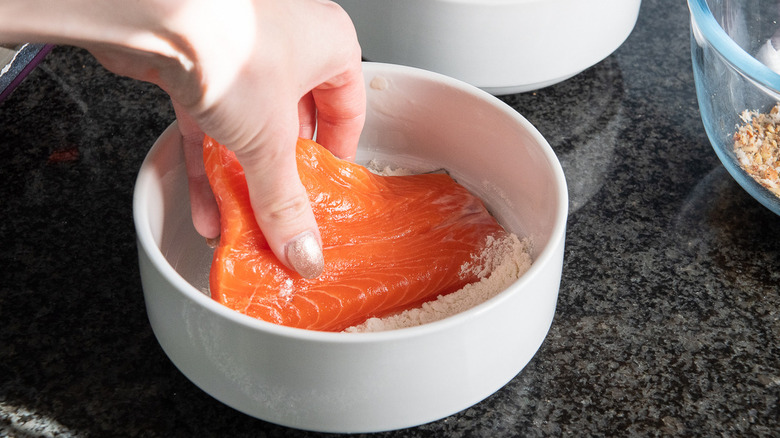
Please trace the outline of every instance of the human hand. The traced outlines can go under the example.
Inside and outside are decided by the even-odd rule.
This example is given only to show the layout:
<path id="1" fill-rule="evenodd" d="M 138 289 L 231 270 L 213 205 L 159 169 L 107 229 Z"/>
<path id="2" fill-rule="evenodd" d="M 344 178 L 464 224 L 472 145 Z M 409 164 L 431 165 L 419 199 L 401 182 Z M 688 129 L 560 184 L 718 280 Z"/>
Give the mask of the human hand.
<path id="1" fill-rule="evenodd" d="M 226 3 L 209 0 L 149 0 L 134 2 L 119 0 L 61 2 L 49 0 L 6 0 L 0 8 L 15 20 L 0 21 L 0 40 L 36 41 L 70 44 L 87 48 L 109 71 L 160 85 L 172 98 L 185 151 L 194 225 L 200 234 L 213 238 L 219 234 L 218 212 L 205 175 L 202 159 L 202 143 L 204 132 L 235 152 L 246 173 L 251 201 L 258 223 L 278 260 L 308 278 L 320 275 L 323 263 L 319 231 L 306 194 L 296 171 L 295 144 L 298 136 L 311 138 L 316 125 L 318 141 L 339 157 L 353 159 L 365 116 L 365 93 L 361 69 L 360 48 L 350 19 L 338 5 L 324 0 L 232 0 Z"/>
<path id="2" fill-rule="evenodd" d="M 342 158 L 353 159 L 365 114 L 365 95 L 360 64 L 360 50 L 351 23 L 345 13 L 333 3 L 295 0 L 269 3 L 280 8 L 272 15 L 267 8 L 260 12 L 265 23 L 257 26 L 257 45 L 241 67 L 221 96 L 212 100 L 205 95 L 206 104 L 188 105 L 172 92 L 187 159 L 194 225 L 205 237 L 214 237 L 219 233 L 216 207 L 205 177 L 202 162 L 202 130 L 234 151 L 245 170 L 257 221 L 275 254 L 284 263 L 306 277 L 318 277 L 323 265 L 320 236 L 306 193 L 298 177 L 294 153 L 297 136 L 312 138 L 316 125 L 318 141 Z M 236 61 L 215 59 L 216 74 L 233 74 L 221 70 L 226 65 L 235 65 Z M 216 47 L 220 56 L 224 56 L 224 47 Z M 242 57 L 240 51 L 231 55 Z"/>

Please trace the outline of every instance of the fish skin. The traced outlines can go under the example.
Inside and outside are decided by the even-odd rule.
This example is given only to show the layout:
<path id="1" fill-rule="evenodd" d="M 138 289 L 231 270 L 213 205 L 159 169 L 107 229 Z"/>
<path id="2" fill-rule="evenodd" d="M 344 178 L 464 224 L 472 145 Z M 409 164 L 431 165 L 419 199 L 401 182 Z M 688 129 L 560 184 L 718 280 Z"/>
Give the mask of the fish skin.
<path id="1" fill-rule="evenodd" d="M 324 273 L 316 279 L 307 279 L 282 265 L 271 251 L 254 218 L 243 171 L 234 154 L 207 136 L 204 142 L 204 164 L 221 214 L 221 234 L 210 272 L 210 291 L 213 299 L 241 313 L 280 325 L 323 331 L 340 331 L 372 317 L 381 317 L 415 307 L 480 279 L 470 271 L 461 273 L 461 266 L 474 260 L 484 249 L 489 237 L 500 237 L 506 233 L 478 199 L 446 174 L 427 174 L 403 176 L 379 176 L 361 166 L 339 159 L 311 140 L 299 139 L 296 150 L 299 174 L 309 196 L 321 233 L 325 263 Z"/>

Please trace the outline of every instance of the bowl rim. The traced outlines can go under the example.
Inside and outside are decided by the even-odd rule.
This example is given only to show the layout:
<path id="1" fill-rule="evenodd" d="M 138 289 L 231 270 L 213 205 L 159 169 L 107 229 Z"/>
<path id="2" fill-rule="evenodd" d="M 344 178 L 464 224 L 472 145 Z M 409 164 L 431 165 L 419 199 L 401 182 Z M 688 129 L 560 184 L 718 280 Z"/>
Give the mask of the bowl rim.
<path id="1" fill-rule="evenodd" d="M 557 157 L 548 142 L 536 128 L 516 110 L 489 93 L 459 80 L 437 73 L 413 67 L 373 62 L 363 62 L 364 77 L 368 73 L 398 73 L 435 82 L 486 101 L 527 130 L 541 149 L 550 165 L 557 191 L 555 222 L 551 230 L 550 239 L 534 259 L 529 269 L 507 288 L 486 301 L 455 315 L 436 321 L 417 326 L 378 332 L 353 333 L 317 331 L 284 326 L 250 317 L 218 303 L 191 285 L 174 269 L 162 253 L 155 240 L 148 219 L 149 209 L 145 201 L 145 194 L 159 177 L 154 161 L 163 146 L 171 141 L 167 138 L 178 135 L 178 127 L 175 121 L 160 135 L 145 158 L 137 176 L 133 200 L 133 212 L 138 244 L 147 255 L 154 266 L 179 292 L 197 304 L 221 317 L 248 328 L 280 337 L 327 343 L 355 343 L 393 341 L 428 335 L 435 332 L 446 331 L 450 326 L 462 324 L 495 306 L 499 306 L 524 285 L 532 282 L 535 277 L 542 275 L 546 265 L 556 262 L 557 248 L 564 243 L 568 211 L 568 191 L 564 173 Z"/>
<path id="2" fill-rule="evenodd" d="M 714 17 L 706 0 L 688 0 L 689 9 L 694 22 L 707 42 L 738 71 L 761 85 L 776 92 L 780 93 L 780 75 L 758 60 L 752 55 L 747 52 L 729 37 Z"/>

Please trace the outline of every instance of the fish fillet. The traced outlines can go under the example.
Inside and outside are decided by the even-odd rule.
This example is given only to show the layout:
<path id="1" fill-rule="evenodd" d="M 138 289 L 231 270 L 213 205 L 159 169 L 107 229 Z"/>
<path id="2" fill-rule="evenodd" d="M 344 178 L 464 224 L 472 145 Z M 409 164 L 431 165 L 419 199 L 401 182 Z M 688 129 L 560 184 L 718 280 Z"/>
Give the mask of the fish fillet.
<path id="1" fill-rule="evenodd" d="M 340 331 L 372 317 L 381 317 L 415 307 L 479 280 L 475 269 L 462 269 L 479 259 L 490 238 L 500 238 L 506 233 L 486 209 L 481 201 L 444 173 L 401 176 L 380 176 L 359 165 L 339 159 L 312 140 L 299 139 L 296 150 L 299 176 L 308 193 L 321 233 L 325 263 L 324 273 L 316 279 L 306 279 L 281 264 L 271 251 L 253 216 L 243 170 L 231 151 L 206 136 L 204 143 L 204 160 L 208 177 L 218 203 L 221 219 L 220 243 L 215 251 L 210 274 L 210 291 L 213 299 L 235 310 L 256 318 L 285 326 L 324 331 Z"/>

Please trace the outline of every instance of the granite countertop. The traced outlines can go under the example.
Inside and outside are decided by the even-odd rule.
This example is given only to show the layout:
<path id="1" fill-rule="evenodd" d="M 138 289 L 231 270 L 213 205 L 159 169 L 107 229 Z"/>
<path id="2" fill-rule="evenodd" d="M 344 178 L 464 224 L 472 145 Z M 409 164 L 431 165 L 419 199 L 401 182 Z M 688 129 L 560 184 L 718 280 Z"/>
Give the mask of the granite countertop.
<path id="1" fill-rule="evenodd" d="M 700 121 L 690 61 L 688 11 L 683 1 L 645 0 L 634 33 L 612 56 L 566 82 L 535 92 L 501 97 L 539 128 L 558 154 L 568 179 L 571 201 L 563 275 L 556 317 L 545 342 L 529 365 L 503 389 L 471 408 L 442 420 L 415 428 L 381 434 L 388 437 L 601 435 L 778 436 L 780 427 L 780 219 L 744 192 L 722 167 L 711 148 Z M 111 75 L 82 50 L 57 46 L 0 107 L 1 176 L 0 267 L 0 436 L 31 437 L 139 436 L 150 437 L 191 436 L 319 436 L 259 421 L 220 404 L 187 380 L 164 355 L 148 324 L 140 284 L 131 207 L 134 178 L 147 149 L 175 116 L 165 95 L 156 87 Z"/>

